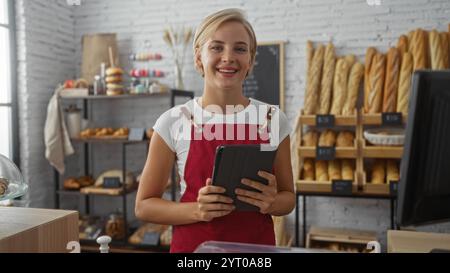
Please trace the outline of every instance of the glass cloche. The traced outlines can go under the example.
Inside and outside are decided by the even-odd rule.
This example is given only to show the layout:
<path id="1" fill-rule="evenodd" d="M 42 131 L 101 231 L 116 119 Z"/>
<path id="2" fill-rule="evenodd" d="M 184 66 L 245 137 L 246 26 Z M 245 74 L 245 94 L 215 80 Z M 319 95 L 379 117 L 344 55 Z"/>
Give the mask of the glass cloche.
<path id="1" fill-rule="evenodd" d="M 12 161 L 6 157 L 0 154 L 0 201 L 5 200 L 13 199 L 21 196 L 25 194 L 28 190 L 28 186 L 23 177 L 20 171 L 16 165 Z"/>

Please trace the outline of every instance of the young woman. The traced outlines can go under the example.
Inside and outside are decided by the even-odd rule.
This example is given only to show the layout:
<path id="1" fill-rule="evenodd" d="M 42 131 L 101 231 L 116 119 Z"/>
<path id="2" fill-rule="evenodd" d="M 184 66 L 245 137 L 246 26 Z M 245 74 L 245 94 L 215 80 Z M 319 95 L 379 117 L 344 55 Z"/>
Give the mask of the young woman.
<path id="1" fill-rule="evenodd" d="M 171 252 L 192 252 L 202 243 L 209 240 L 275 245 L 274 228 L 271 216 L 281 216 L 290 213 L 296 205 L 290 156 L 290 129 L 286 116 L 276 107 L 245 97 L 242 90 L 243 82 L 251 70 L 255 60 L 257 42 L 253 29 L 240 11 L 236 9 L 226 9 L 206 17 L 197 30 L 194 39 L 194 60 L 196 69 L 204 78 L 203 95 L 162 114 L 155 124 L 147 161 L 144 168 L 136 199 L 135 214 L 141 220 L 161 224 L 173 225 L 174 229 L 171 247 Z M 259 211 L 236 211 L 232 199 L 223 195 L 225 188 L 212 185 L 212 175 L 216 146 L 227 144 L 269 144 L 277 148 L 276 156 L 272 173 L 261 171 L 257 174 L 267 180 L 268 185 L 246 179 L 242 179 L 242 183 L 260 192 L 236 189 L 237 199 L 257 207 Z M 179 172 L 182 196 L 180 202 L 174 202 L 162 199 L 171 169 L 175 160 Z M 255 113 L 263 113 L 254 118 Z"/>

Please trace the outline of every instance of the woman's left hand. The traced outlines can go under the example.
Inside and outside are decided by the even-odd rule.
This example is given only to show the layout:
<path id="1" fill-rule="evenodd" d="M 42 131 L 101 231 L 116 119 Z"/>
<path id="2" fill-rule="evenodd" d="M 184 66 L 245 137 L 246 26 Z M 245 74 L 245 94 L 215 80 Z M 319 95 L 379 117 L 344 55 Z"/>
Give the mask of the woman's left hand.
<path id="1" fill-rule="evenodd" d="M 246 185 L 255 189 L 259 190 L 260 192 L 251 191 L 238 188 L 235 191 L 239 200 L 252 205 L 259 207 L 261 213 L 265 214 L 269 213 L 273 203 L 275 202 L 275 199 L 278 192 L 277 187 L 277 183 L 276 176 L 270 173 L 263 171 L 259 171 L 258 175 L 268 180 L 268 185 L 263 184 L 259 182 L 248 179 L 242 179 L 242 184 Z"/>

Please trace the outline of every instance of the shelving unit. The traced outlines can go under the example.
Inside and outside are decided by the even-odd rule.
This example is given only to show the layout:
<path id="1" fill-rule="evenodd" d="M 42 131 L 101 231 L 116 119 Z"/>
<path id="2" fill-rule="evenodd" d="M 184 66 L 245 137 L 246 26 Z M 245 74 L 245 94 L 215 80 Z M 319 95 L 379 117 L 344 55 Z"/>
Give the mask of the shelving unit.
<path id="1" fill-rule="evenodd" d="M 126 183 L 122 183 L 122 188 L 112 189 L 105 191 L 96 191 L 92 189 L 82 188 L 81 190 L 75 191 L 61 189 L 60 180 L 60 174 L 54 169 L 55 199 L 55 208 L 60 208 L 60 199 L 61 195 L 73 195 L 85 198 L 85 214 L 90 215 L 90 198 L 97 195 L 112 197 L 121 197 L 125 232 L 125 236 L 123 240 L 113 240 L 113 245 L 133 247 L 138 247 L 128 243 L 128 238 L 130 234 L 128 226 L 127 204 L 126 206 L 127 195 L 136 191 L 138 187 L 127 188 Z M 98 144 L 115 145 L 121 145 L 122 177 L 125 178 L 127 173 L 126 159 L 128 146 L 133 145 L 146 144 L 148 150 L 149 139 L 140 140 L 116 139 L 97 139 L 91 138 L 87 139 L 81 138 L 72 139 L 72 141 L 83 144 L 84 168 L 84 175 L 88 175 L 93 171 L 89 169 L 89 146 Z M 180 97 L 193 98 L 195 93 L 191 91 L 177 90 L 173 89 L 168 92 L 164 93 L 146 94 L 111 96 L 102 95 L 98 96 L 84 96 L 78 97 L 70 96 L 60 98 L 63 100 L 83 100 L 83 118 L 88 119 L 88 106 L 90 100 L 106 100 L 129 99 L 134 99 L 151 98 L 163 96 L 170 97 L 170 108 L 175 107 L 175 98 Z M 171 192 L 172 200 L 176 200 L 176 194 L 177 184 L 174 182 L 176 177 L 175 168 L 172 169 L 172 177 Z M 81 240 L 82 243 L 91 241 L 95 244 L 95 240 Z M 154 246 L 149 248 L 156 249 Z"/>
<path id="2" fill-rule="evenodd" d="M 378 199 L 390 201 L 390 215 L 391 229 L 395 229 L 396 183 L 382 184 L 374 184 L 368 183 L 364 166 L 366 158 L 374 158 L 399 159 L 402 157 L 403 147 L 374 146 L 367 144 L 363 136 L 364 126 L 378 127 L 383 125 L 383 121 L 382 114 L 377 114 L 363 115 L 361 111 L 355 111 L 355 115 L 349 116 L 329 116 L 303 115 L 303 111 L 298 120 L 298 129 L 296 136 L 298 163 L 298 168 L 295 174 L 296 188 L 296 204 L 295 219 L 296 245 L 299 246 L 299 197 L 302 197 L 303 245 L 306 241 L 307 216 L 306 201 L 308 197 L 356 198 L 361 199 Z M 325 182 L 302 180 L 303 159 L 308 158 L 316 158 L 318 147 L 308 147 L 302 146 L 302 138 L 305 128 L 305 126 L 339 130 L 345 127 L 351 127 L 355 132 L 355 147 L 335 147 L 334 158 L 346 158 L 355 160 L 355 169 L 354 180 L 351 185 L 339 184 L 346 181 L 325 181 Z M 334 121 L 329 124 L 320 122 L 331 118 Z M 407 117 L 403 117 L 399 123 L 405 124 Z"/>

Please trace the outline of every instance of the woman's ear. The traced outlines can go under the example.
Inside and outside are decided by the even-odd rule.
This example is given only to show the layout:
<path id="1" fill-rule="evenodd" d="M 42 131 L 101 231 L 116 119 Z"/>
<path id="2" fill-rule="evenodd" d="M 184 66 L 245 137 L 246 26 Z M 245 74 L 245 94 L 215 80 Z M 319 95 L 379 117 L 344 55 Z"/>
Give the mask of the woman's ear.
<path id="1" fill-rule="evenodd" d="M 204 76 L 204 72 L 203 65 L 201 59 L 201 52 L 199 48 L 196 48 L 194 57 L 195 69 L 200 73 L 203 78 Z"/>

